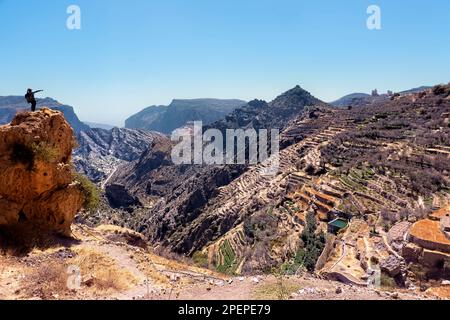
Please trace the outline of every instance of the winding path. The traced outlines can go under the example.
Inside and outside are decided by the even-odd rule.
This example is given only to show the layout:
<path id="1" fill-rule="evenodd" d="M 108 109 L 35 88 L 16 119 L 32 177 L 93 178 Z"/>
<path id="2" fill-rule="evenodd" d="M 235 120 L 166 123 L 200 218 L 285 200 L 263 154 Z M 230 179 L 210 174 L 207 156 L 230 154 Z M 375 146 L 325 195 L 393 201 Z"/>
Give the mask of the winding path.
<path id="1" fill-rule="evenodd" d="M 107 184 L 112 177 L 117 171 L 119 167 L 120 166 L 116 166 L 109 176 L 103 181 L 105 182 L 102 182 L 101 187 L 102 191 L 103 189 L 104 191 Z"/>
<path id="2" fill-rule="evenodd" d="M 338 260 L 329 270 L 331 271 L 343 260 L 346 255 L 346 249 L 347 251 L 346 244 L 345 240 L 342 240 L 341 245 L 342 243 L 342 252 L 341 256 Z"/>

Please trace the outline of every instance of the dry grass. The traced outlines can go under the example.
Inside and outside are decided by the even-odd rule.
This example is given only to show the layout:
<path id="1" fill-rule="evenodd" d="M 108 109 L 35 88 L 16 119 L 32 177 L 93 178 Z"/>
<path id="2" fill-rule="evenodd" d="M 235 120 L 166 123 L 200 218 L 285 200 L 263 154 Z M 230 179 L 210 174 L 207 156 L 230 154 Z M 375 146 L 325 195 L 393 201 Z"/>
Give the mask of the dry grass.
<path id="1" fill-rule="evenodd" d="M 104 237 L 114 242 L 121 242 L 135 247 L 139 247 L 143 249 L 147 249 L 147 243 L 145 240 L 144 236 L 132 230 L 112 225 L 101 225 L 97 227 L 96 226 L 95 231 L 99 232 Z"/>
<path id="2" fill-rule="evenodd" d="M 105 254 L 90 248 L 77 248 L 75 251 L 77 252 L 77 256 L 70 260 L 70 264 L 78 266 L 80 268 L 83 279 L 91 276 L 93 280 L 93 289 L 95 289 L 103 292 L 114 291 L 123 291 L 132 288 L 137 283 L 137 279 L 128 271 L 121 268 L 117 265 L 116 261 L 106 255 Z"/>
<path id="3" fill-rule="evenodd" d="M 274 280 L 260 286 L 256 288 L 255 292 L 253 294 L 253 299 L 260 300 L 281 300 L 288 299 L 292 293 L 297 292 L 301 289 L 301 285 L 288 280 L 289 279 L 284 279 L 280 284 L 280 280 Z"/>
<path id="4" fill-rule="evenodd" d="M 152 253 L 148 254 L 148 258 L 152 261 L 154 265 L 160 266 L 173 271 L 186 271 L 193 272 L 201 274 L 208 276 L 212 276 L 218 278 L 229 279 L 226 275 L 207 269 L 194 266 L 189 262 L 192 262 L 188 259 L 185 261 L 174 260 L 178 257 L 173 256 L 169 257 L 164 257 L 168 254 L 166 252 L 162 252 L 160 255 L 156 255 L 160 252 L 156 253 Z"/>
<path id="5" fill-rule="evenodd" d="M 68 276 L 66 266 L 61 263 L 51 262 L 53 263 L 43 263 L 34 268 L 30 268 L 22 281 L 22 294 L 29 298 L 36 297 L 46 300 L 57 299 L 70 292 L 67 286 Z"/>

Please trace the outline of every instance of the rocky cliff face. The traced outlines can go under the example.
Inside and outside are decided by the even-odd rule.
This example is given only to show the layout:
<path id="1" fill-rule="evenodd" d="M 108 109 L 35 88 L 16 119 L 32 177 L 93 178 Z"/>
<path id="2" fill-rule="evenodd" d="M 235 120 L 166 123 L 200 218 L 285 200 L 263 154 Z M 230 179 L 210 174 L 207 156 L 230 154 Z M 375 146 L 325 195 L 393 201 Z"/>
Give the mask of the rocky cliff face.
<path id="1" fill-rule="evenodd" d="M 86 174 L 93 182 L 103 182 L 109 175 L 115 171 L 118 166 L 139 159 L 143 152 L 147 150 L 155 138 L 163 138 L 162 134 L 156 132 L 118 128 L 108 130 L 97 128 L 86 130 L 79 133 L 77 137 L 79 147 L 74 151 L 74 163 L 77 171 Z"/>
<path id="2" fill-rule="evenodd" d="M 61 112 L 44 109 L 36 113 L 25 112 L 17 114 L 11 123 L 0 127 L 0 188 L 0 227 L 9 227 L 28 222 L 45 227 L 63 234 L 68 234 L 73 218 L 83 205 L 84 197 L 81 188 L 73 179 L 71 156 L 75 143 L 73 130 Z"/>

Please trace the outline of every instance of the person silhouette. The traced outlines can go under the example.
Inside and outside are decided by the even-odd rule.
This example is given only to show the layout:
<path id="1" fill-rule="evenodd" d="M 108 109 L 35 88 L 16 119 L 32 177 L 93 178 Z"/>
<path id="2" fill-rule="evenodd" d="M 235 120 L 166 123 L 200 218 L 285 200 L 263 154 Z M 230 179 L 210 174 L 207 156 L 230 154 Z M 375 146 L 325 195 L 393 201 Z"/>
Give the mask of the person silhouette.
<path id="1" fill-rule="evenodd" d="M 34 94 L 44 91 L 42 90 L 34 91 L 33 93 L 32 89 L 28 89 L 26 94 L 25 97 L 27 101 L 27 102 L 31 104 L 31 110 L 33 113 L 36 109 L 36 105 L 37 103 Z"/>

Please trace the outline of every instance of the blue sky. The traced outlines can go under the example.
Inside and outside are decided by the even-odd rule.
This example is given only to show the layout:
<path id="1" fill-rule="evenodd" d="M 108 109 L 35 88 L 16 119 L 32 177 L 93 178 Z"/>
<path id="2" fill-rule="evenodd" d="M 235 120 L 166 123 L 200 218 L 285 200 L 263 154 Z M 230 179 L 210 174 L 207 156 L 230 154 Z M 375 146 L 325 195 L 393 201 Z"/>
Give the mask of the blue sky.
<path id="1" fill-rule="evenodd" d="M 0 95 L 22 95 L 28 87 L 45 90 L 45 95 L 74 106 L 81 119 L 86 120 L 121 125 L 125 118 L 149 105 L 170 103 L 173 98 L 195 98 L 204 97 L 252 99 L 257 98 L 271 100 L 279 94 L 298 84 L 326 102 L 352 92 L 368 92 L 374 88 L 397 91 L 413 87 L 450 81 L 450 0 L 388 0 L 384 1 L 348 0 L 335 1 L 325 0 L 106 0 L 0 0 Z M 382 29 L 375 31 L 366 29 L 367 7 L 372 4 L 380 5 L 382 15 Z M 81 8 L 81 30 L 70 31 L 66 28 L 67 6 L 75 4 Z"/>

